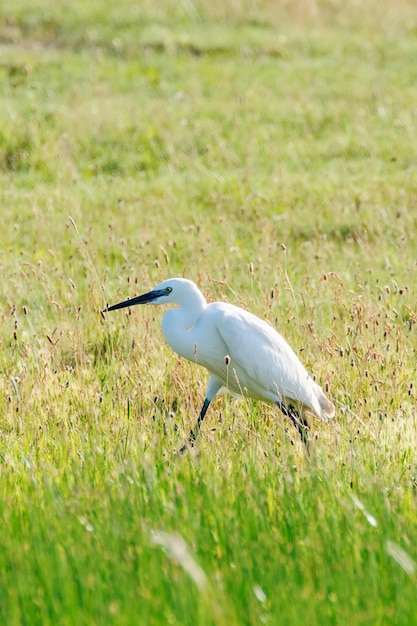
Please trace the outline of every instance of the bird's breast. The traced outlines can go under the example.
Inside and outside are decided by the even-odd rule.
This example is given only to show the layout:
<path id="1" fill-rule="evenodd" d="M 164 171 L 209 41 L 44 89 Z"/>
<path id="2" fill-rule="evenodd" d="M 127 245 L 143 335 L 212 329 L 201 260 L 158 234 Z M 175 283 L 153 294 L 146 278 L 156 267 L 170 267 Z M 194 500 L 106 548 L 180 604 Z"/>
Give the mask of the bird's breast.
<path id="1" fill-rule="evenodd" d="M 180 310 L 171 310 L 166 313 L 162 322 L 162 330 L 166 341 L 171 348 L 179 355 L 191 361 L 196 361 L 195 356 L 196 350 L 195 339 L 193 336 L 193 328 L 187 328 L 178 314 Z"/>

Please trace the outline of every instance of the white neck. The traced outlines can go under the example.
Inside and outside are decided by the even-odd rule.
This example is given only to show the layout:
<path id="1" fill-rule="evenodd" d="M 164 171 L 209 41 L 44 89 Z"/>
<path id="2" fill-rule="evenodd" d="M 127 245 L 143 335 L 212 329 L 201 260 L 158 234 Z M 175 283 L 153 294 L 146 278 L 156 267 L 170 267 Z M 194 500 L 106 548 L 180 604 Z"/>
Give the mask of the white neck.
<path id="1" fill-rule="evenodd" d="M 194 362 L 196 349 L 191 331 L 203 314 L 207 304 L 203 295 L 199 291 L 194 294 L 192 301 L 188 300 L 186 305 L 180 305 L 178 309 L 170 309 L 164 316 L 162 322 L 162 330 L 166 341 L 176 353 Z"/>

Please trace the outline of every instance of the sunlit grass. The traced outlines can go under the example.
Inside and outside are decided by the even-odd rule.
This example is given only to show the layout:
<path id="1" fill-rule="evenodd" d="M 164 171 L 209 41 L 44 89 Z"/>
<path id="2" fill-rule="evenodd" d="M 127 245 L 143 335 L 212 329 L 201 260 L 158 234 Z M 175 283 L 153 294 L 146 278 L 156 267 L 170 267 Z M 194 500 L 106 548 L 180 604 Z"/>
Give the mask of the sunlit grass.
<path id="1" fill-rule="evenodd" d="M 20 0 L 0 6 L 1 59 L 0 64 L 1 341 L 0 414 L 0 616 L 4 624 L 320 624 L 413 624 L 416 620 L 416 418 L 415 414 L 416 306 L 415 146 L 416 142 L 416 19 L 413 3 L 269 2 L 117 2 L 29 3 Z M 337 419 L 329 425 L 313 422 L 313 454 L 307 459 L 293 429 L 272 407 L 222 396 L 210 407 L 197 448 L 185 456 L 177 455 L 203 402 L 207 372 L 178 358 L 165 344 L 160 329 L 162 310 L 149 306 L 102 317 L 106 303 L 135 295 L 176 274 L 195 279 L 209 300 L 226 300 L 249 309 L 278 327 L 337 405 Z"/>

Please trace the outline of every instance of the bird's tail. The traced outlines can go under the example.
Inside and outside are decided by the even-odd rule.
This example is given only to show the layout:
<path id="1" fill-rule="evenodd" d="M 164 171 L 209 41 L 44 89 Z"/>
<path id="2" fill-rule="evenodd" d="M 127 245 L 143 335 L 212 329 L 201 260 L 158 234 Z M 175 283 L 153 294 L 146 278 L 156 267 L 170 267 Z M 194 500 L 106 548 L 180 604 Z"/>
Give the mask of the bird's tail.
<path id="1" fill-rule="evenodd" d="M 323 391 L 320 386 L 314 383 L 314 389 L 315 393 L 318 403 L 318 407 L 316 407 L 317 412 L 320 417 L 325 421 L 326 421 L 335 417 L 335 407 L 333 403 L 326 397 Z"/>

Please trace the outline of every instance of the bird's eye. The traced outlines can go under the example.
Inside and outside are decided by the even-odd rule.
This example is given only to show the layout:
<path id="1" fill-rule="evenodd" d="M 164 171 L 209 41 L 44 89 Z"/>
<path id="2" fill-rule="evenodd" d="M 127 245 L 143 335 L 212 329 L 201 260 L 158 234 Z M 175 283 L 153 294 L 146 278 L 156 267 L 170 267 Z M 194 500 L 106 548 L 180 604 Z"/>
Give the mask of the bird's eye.
<path id="1" fill-rule="evenodd" d="M 167 292 L 165 293 L 170 293 L 172 292 L 172 288 L 171 287 L 167 287 L 165 291 Z"/>

